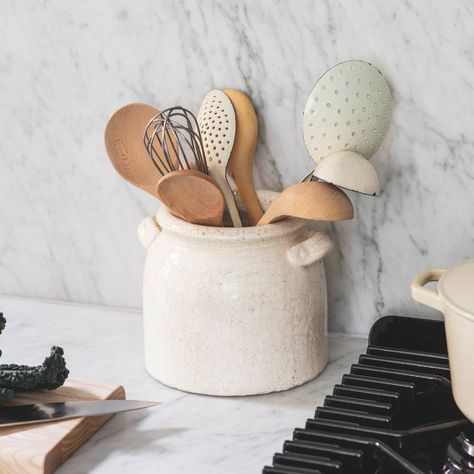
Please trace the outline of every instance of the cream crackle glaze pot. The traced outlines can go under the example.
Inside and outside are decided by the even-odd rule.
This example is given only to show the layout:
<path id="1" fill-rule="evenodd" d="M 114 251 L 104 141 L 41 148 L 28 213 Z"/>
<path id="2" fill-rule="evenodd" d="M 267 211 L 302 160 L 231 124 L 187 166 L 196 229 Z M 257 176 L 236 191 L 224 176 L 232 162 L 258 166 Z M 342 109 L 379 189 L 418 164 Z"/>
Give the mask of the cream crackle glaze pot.
<path id="1" fill-rule="evenodd" d="M 152 376 L 167 385 L 190 392 L 224 396 L 259 394 L 288 389 L 316 377 L 327 364 L 327 295 L 323 258 L 333 247 L 327 235 L 308 230 L 304 221 L 291 219 L 264 226 L 241 228 L 222 228 L 194 225 L 176 218 L 162 206 L 155 217 L 149 217 L 140 224 L 138 234 L 147 251 L 144 275 L 143 300 L 145 351 L 145 366 Z M 262 190 L 258 196 L 265 209 L 279 194 Z"/>
<path id="2" fill-rule="evenodd" d="M 453 393 L 456 403 L 465 416 L 474 423 L 474 290 L 474 259 L 461 263 L 449 269 L 436 268 L 427 270 L 416 277 L 412 284 L 412 294 L 415 300 L 443 312 L 445 317 L 445 324 Z M 437 291 L 432 291 L 423 287 L 429 282 L 438 281 Z"/>

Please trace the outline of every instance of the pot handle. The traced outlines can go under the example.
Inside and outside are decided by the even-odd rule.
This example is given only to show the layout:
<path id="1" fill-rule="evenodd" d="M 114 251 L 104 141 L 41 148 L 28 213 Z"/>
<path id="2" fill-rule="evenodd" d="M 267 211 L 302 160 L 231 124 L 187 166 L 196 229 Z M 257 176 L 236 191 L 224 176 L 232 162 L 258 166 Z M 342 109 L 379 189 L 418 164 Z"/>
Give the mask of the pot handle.
<path id="1" fill-rule="evenodd" d="M 316 232 L 312 231 L 307 239 L 293 246 L 287 250 L 287 258 L 292 265 L 299 267 L 306 267 L 324 258 L 333 248 L 333 244 L 329 237 L 325 234 L 320 232 Z"/>
<path id="2" fill-rule="evenodd" d="M 441 299 L 438 293 L 423 287 L 428 283 L 436 281 L 437 282 L 446 271 L 446 269 L 440 268 L 431 268 L 419 274 L 413 281 L 411 285 L 411 289 L 412 297 L 417 301 L 425 305 L 436 309 L 442 312 L 443 311 L 443 307 Z"/>
<path id="3" fill-rule="evenodd" d="M 148 249 L 151 244 L 161 231 L 161 228 L 156 220 L 155 216 L 150 216 L 141 221 L 138 227 L 137 232 L 138 237 L 145 249 Z"/>

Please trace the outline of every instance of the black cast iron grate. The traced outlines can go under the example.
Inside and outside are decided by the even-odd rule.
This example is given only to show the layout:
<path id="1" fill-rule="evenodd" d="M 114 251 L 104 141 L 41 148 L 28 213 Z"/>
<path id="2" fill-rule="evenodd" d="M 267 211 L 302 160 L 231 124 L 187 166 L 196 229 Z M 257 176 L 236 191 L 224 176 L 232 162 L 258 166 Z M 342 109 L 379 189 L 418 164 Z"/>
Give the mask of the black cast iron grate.
<path id="1" fill-rule="evenodd" d="M 284 442 L 283 451 L 274 455 L 272 466 L 265 466 L 263 474 L 388 474 L 408 473 L 419 474 L 439 472 L 445 457 L 447 443 L 467 425 L 467 421 L 458 409 L 452 396 L 444 324 L 440 321 L 394 316 L 386 316 L 375 323 L 370 332 L 367 350 L 343 377 L 341 383 L 335 386 L 332 394 L 326 397 L 323 406 L 316 409 L 314 417 L 307 420 L 305 428 L 296 428 L 293 433 L 293 439 Z"/>

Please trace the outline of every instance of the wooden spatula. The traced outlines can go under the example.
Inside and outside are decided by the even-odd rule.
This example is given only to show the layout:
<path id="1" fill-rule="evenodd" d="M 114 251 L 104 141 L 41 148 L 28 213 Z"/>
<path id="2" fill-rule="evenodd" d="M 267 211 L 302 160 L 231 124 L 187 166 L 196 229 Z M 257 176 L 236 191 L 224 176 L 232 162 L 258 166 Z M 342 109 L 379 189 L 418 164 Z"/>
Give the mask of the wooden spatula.
<path id="1" fill-rule="evenodd" d="M 105 144 L 111 163 L 119 174 L 127 181 L 156 197 L 156 186 L 162 175 L 154 165 L 147 153 L 143 141 L 144 130 L 149 121 L 161 111 L 147 104 L 133 103 L 125 106 L 116 111 L 109 120 L 105 133 Z"/>
<path id="2" fill-rule="evenodd" d="M 233 179 L 237 187 L 249 217 L 250 223 L 255 226 L 262 216 L 263 212 L 259 201 L 255 191 L 253 180 L 253 162 L 258 136 L 258 125 L 255 110 L 250 100 L 244 92 L 234 89 L 224 89 L 224 93 L 228 96 L 231 101 L 234 108 L 236 120 L 236 130 L 234 142 L 227 170 Z"/>
<path id="3" fill-rule="evenodd" d="M 203 173 L 193 170 L 182 170 L 169 173 L 162 177 L 158 183 L 156 194 L 158 198 L 169 210 L 173 215 L 191 223 L 210 226 L 222 226 L 225 203 L 223 194 L 213 179 Z"/>
<path id="4" fill-rule="evenodd" d="M 320 221 L 335 221 L 353 219 L 353 207 L 351 202 L 347 195 L 336 186 L 329 183 L 321 182 L 306 182 L 296 184 L 285 189 L 276 200 L 272 203 L 258 223 L 257 225 L 267 224 L 279 221 L 289 217 L 295 217 L 309 220 Z"/>

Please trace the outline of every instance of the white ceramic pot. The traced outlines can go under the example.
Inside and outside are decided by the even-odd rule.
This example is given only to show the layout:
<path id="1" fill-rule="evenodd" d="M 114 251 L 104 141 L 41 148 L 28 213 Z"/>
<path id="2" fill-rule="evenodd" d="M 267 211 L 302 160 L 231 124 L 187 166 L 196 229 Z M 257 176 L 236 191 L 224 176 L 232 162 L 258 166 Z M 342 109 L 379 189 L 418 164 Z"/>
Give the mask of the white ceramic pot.
<path id="1" fill-rule="evenodd" d="M 324 234 L 307 230 L 303 221 L 290 219 L 265 226 L 241 228 L 221 228 L 200 226 L 185 222 L 173 216 L 163 206 L 155 217 L 146 218 L 140 225 L 138 233 L 143 245 L 148 249 L 144 273 L 143 300 L 145 351 L 145 365 L 151 375 L 165 384 L 185 391 L 222 396 L 259 394 L 288 389 L 316 377 L 327 364 L 327 296 L 323 257 L 332 249 L 332 243 Z M 279 194 L 261 190 L 259 197 L 264 208 Z"/>
<path id="2" fill-rule="evenodd" d="M 451 373 L 451 379 L 454 398 L 458 406 L 465 416 L 474 422 L 474 400 L 473 396 L 474 390 L 474 260 L 468 260 L 448 269 L 430 269 L 417 276 L 412 284 L 412 294 L 415 300 L 443 312 L 445 317 L 445 326 Z M 429 282 L 438 281 L 438 287 L 436 292 L 423 287 Z"/>

